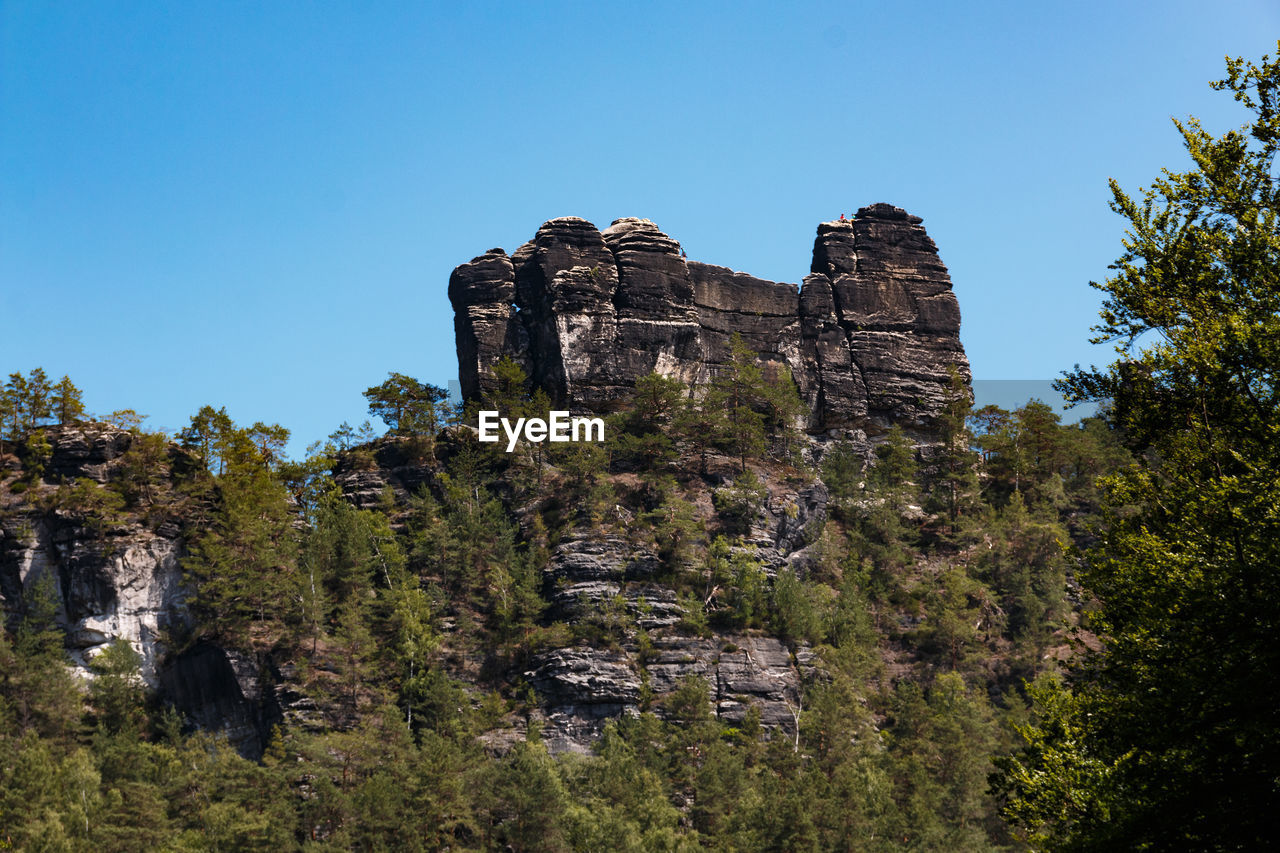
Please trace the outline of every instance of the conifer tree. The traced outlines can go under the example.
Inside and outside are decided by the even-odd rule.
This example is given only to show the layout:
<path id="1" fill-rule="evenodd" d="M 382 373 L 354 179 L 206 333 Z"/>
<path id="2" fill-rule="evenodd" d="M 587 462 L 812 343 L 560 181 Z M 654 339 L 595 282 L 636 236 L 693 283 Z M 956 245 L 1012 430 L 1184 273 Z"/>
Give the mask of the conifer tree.
<path id="1" fill-rule="evenodd" d="M 937 453 L 930 460 L 928 483 L 930 500 L 927 508 L 944 516 L 948 535 L 954 536 L 960 527 L 961 517 L 970 514 L 978 505 L 979 486 L 976 472 L 977 456 L 973 449 L 973 437 L 968 426 L 972 398 L 970 390 L 957 370 L 951 366 L 949 387 L 946 392 L 944 404 L 937 418 L 942 441 Z"/>
<path id="2" fill-rule="evenodd" d="M 369 402 L 369 413 L 386 422 L 394 434 L 415 434 L 434 436 L 442 424 L 441 409 L 448 397 L 446 390 L 393 371 L 382 384 L 368 388 L 363 394 Z"/>
<path id="3" fill-rule="evenodd" d="M 205 631 L 228 640 L 253 646 L 270 645 L 279 639 L 288 611 L 281 611 L 280 602 L 297 600 L 297 540 L 288 492 L 254 442 L 251 431 L 238 429 L 224 411 L 206 406 L 199 411 L 182 435 L 184 441 L 220 472 L 213 484 L 213 510 L 209 525 L 195 530 L 184 565 L 198 583 L 195 605 Z"/>
<path id="4" fill-rule="evenodd" d="M 26 419 L 26 428 L 28 432 L 42 425 L 52 417 L 53 387 L 50 382 L 46 372 L 43 368 L 37 367 L 30 371 L 27 378 L 25 390 L 25 401 L 23 405 Z"/>
<path id="5" fill-rule="evenodd" d="M 75 422 L 84 416 L 85 410 L 82 400 L 82 393 L 71 381 L 66 374 L 52 390 L 51 404 L 53 413 L 56 417 L 59 425 L 65 426 Z"/>
<path id="6" fill-rule="evenodd" d="M 703 403 L 703 407 L 722 414 L 720 433 L 726 450 L 739 458 L 739 470 L 745 470 L 747 459 L 762 456 L 766 448 L 765 418 L 757 407 L 762 408 L 767 393 L 762 371 L 755 363 L 755 353 L 750 350 L 737 332 L 730 340 L 730 360 L 713 382 Z"/>

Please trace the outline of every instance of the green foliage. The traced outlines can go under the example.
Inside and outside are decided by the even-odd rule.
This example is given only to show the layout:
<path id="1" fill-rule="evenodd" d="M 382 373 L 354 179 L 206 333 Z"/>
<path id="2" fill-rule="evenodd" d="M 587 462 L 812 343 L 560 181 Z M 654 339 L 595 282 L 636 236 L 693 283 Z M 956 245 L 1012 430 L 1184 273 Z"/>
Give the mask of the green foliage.
<path id="1" fill-rule="evenodd" d="M 47 511 L 64 513 L 81 521 L 99 533 L 123 521 L 125 501 L 118 493 L 101 487 L 98 483 L 87 478 L 78 478 L 75 482 L 62 484 L 40 503 Z"/>
<path id="2" fill-rule="evenodd" d="M 704 475 L 708 473 L 708 456 L 716 447 L 717 437 L 724 428 L 724 411 L 717 408 L 717 400 L 709 394 L 700 399 L 687 398 L 685 404 L 675 418 L 674 430 L 684 450 L 698 459 L 699 471 Z"/>
<path id="3" fill-rule="evenodd" d="M 572 442 L 560 446 L 555 452 L 555 459 L 565 477 L 562 485 L 564 489 L 563 498 L 569 506 L 574 508 L 576 517 L 583 522 L 596 526 L 602 522 L 606 512 L 614 506 L 616 496 L 611 482 L 607 477 L 608 459 L 605 451 L 599 444 L 592 442 Z M 541 443 L 534 446 L 540 448 L 546 446 Z"/>
<path id="4" fill-rule="evenodd" d="M 37 484 L 43 479 L 45 468 L 52 458 L 53 449 L 43 429 L 36 429 L 27 434 L 20 452 L 22 458 L 26 481 L 31 484 Z"/>
<path id="5" fill-rule="evenodd" d="M 303 545 L 300 556 L 306 572 L 318 578 L 333 601 L 339 604 L 368 597 L 375 588 L 386 590 L 394 589 L 404 574 L 405 559 L 385 517 L 370 510 L 358 510 L 338 494 L 328 493 L 321 498 L 315 513 L 312 527 Z"/>
<path id="6" fill-rule="evenodd" d="M 355 446 L 371 442 L 376 438 L 371 422 L 367 419 L 357 428 L 353 428 L 348 422 L 344 421 L 339 428 L 327 436 L 335 451 L 347 451 Z"/>
<path id="7" fill-rule="evenodd" d="M 730 342 L 730 359 L 712 383 L 702 403 L 703 407 L 722 414 L 719 433 L 720 442 L 726 451 L 738 457 L 740 470 L 745 470 L 747 459 L 762 456 L 766 448 L 765 418 L 761 410 L 765 392 L 764 374 L 756 362 L 755 354 L 745 344 L 740 335 L 735 333 Z"/>
<path id="8" fill-rule="evenodd" d="M 717 490 L 713 494 L 713 503 L 721 519 L 727 533 L 734 535 L 744 535 L 748 533 L 752 524 L 765 505 L 768 495 L 766 488 L 754 471 L 745 468 L 729 487 Z"/>
<path id="9" fill-rule="evenodd" d="M 979 575 L 997 596 L 1006 627 L 1005 633 L 1022 651 L 1026 659 L 1023 665 L 1024 674 L 1029 675 L 1047 648 L 1054 630 L 1063 624 L 1066 615 L 1067 543 L 1071 540 L 1064 526 L 1052 519 L 1031 517 L 1020 498 L 1008 504 L 992 529 L 992 546 L 980 552 Z"/>
<path id="10" fill-rule="evenodd" d="M 219 476 L 224 472 L 228 456 L 235 452 L 238 432 L 224 407 L 216 410 L 206 404 L 192 417 L 188 426 L 179 432 L 179 441 L 183 447 L 193 452 L 209 472 Z"/>
<path id="11" fill-rule="evenodd" d="M 861 499 L 864 486 L 864 477 L 865 459 L 849 442 L 841 441 L 833 445 L 824 455 L 822 461 L 822 479 L 828 490 L 830 497 L 830 506 L 833 513 L 845 518 L 856 516 L 856 507 Z"/>
<path id="12" fill-rule="evenodd" d="M 973 436 L 967 427 L 971 411 L 971 394 L 961 375 L 951 366 L 950 383 L 943 407 L 937 418 L 943 441 L 936 454 L 929 461 L 926 478 L 928 499 L 924 509 L 942 515 L 945 535 L 953 539 L 961 534 L 963 517 L 967 520 L 972 519 L 979 510 L 979 485 L 976 470 L 978 457 L 973 448 Z"/>
<path id="13" fill-rule="evenodd" d="M 147 417 L 130 408 L 114 410 L 101 418 L 106 422 L 121 428 L 132 431 L 139 429 Z"/>
<path id="14" fill-rule="evenodd" d="M 1128 232 L 1113 276 L 1098 286 L 1106 295 L 1096 340 L 1117 340 L 1121 359 L 1105 370 L 1077 370 L 1060 384 L 1075 399 L 1111 398 L 1109 418 L 1137 456 L 1137 466 L 1105 480 L 1108 522 L 1080 577 L 1102 606 L 1095 618 L 1104 648 L 1074 666 L 1070 697 L 1044 690 L 1037 723 L 1023 731 L 1026 746 L 1020 758 L 1004 768 L 1005 813 L 1032 839 L 1050 849 L 1262 849 L 1274 838 L 1275 779 L 1280 771 L 1279 675 L 1277 649 L 1280 477 L 1280 392 L 1274 374 L 1280 359 L 1280 214 L 1274 176 L 1280 129 L 1275 93 L 1280 83 L 1280 62 L 1265 57 L 1259 64 L 1229 59 L 1227 78 L 1214 84 L 1253 113 L 1250 125 L 1214 138 L 1194 119 L 1176 123 L 1194 167 L 1186 172 L 1167 171 L 1135 200 L 1113 183 L 1113 209 L 1127 220 Z"/>
<path id="15" fill-rule="evenodd" d="M 7 381 L 0 389 L 0 412 L 3 416 L 3 421 L 0 425 L 0 436 L 15 445 L 23 441 L 35 430 L 46 423 L 53 416 L 53 388 L 44 369 L 39 367 L 31 370 L 25 377 L 19 372 L 10 373 Z"/>
<path id="16" fill-rule="evenodd" d="M 151 509 L 156 505 L 169 456 L 169 440 L 165 434 L 138 431 L 131 439 L 128 450 L 124 453 L 110 485 L 123 497 L 127 506 Z"/>
<path id="17" fill-rule="evenodd" d="M 693 506 L 678 493 L 674 483 L 666 483 L 659 487 L 659 501 L 656 507 L 642 515 L 642 520 L 652 525 L 654 538 L 658 548 L 658 555 L 668 571 L 674 573 L 693 559 L 694 547 L 702 538 L 703 527 L 695 514 Z"/>
<path id="18" fill-rule="evenodd" d="M 851 536 L 851 546 L 856 557 L 870 560 L 880 570 L 892 570 L 907 565 L 913 557 L 911 546 L 913 537 L 905 518 L 920 499 L 916 481 L 920 480 L 915 448 L 900 427 L 895 425 L 876 449 L 876 462 L 863 475 L 864 488 L 854 493 L 850 479 L 843 480 L 841 487 L 846 490 L 837 493 L 836 510 L 848 525 Z M 844 467 L 844 477 L 851 478 L 852 459 L 842 459 L 835 462 L 838 471 Z"/>
<path id="19" fill-rule="evenodd" d="M 519 364 L 509 357 L 504 355 L 493 365 L 492 372 L 494 381 L 492 388 L 486 395 L 486 402 L 493 408 L 501 412 L 516 412 L 530 397 L 529 381 L 527 374 Z"/>
<path id="20" fill-rule="evenodd" d="M 894 833 L 911 846 L 927 849 L 978 851 L 996 848 L 987 829 L 997 825 L 992 803 L 984 795 L 987 777 L 992 769 L 990 757 L 995 748 L 992 710 L 983 693 L 967 688 L 960 675 L 949 673 L 940 675 L 926 692 L 914 683 L 902 683 L 894 693 L 890 745 L 900 807 L 900 823 Z"/>
<path id="21" fill-rule="evenodd" d="M 878 648 L 879 636 L 874 623 L 871 604 L 856 577 L 847 576 L 829 609 L 825 612 L 823 635 L 830 648 L 824 652 L 824 658 L 847 677 L 869 680 L 878 675 L 882 665 Z"/>
<path id="22" fill-rule="evenodd" d="M 517 745 L 507 758 L 492 768 L 488 774 L 486 789 L 488 795 L 485 806 L 492 842 L 512 851 L 544 851 L 569 850 L 565 825 L 571 801 L 555 763 L 536 735 Z"/>
<path id="23" fill-rule="evenodd" d="M 282 610 L 279 604 L 298 600 L 297 537 L 289 495 L 271 465 L 275 462 L 272 442 L 288 434 L 256 424 L 248 430 L 238 429 L 224 411 L 203 407 L 180 437 L 217 476 L 209 485 L 213 508 L 208 523 L 192 530 L 188 555 L 182 565 L 198 584 L 193 609 L 206 633 L 242 647 L 268 648 L 281 638 L 285 620 L 296 615 Z"/>
<path id="24" fill-rule="evenodd" d="M 712 619 L 720 627 L 738 629 L 763 626 L 769 616 L 769 595 L 768 578 L 752 548 L 734 547 L 724 537 L 716 537 L 707 554 L 707 600 L 720 602 L 712 612 Z"/>
<path id="25" fill-rule="evenodd" d="M 736 332 L 730 339 L 729 357 L 699 398 L 688 397 L 682 410 L 674 415 L 672 426 L 685 448 L 699 457 L 701 471 L 706 474 L 707 453 L 717 448 L 737 458 L 739 470 L 745 470 L 748 459 L 761 459 L 768 455 L 780 461 L 791 462 L 799 445 L 797 440 L 800 416 L 805 409 L 790 373 L 784 365 L 772 364 L 762 367 L 755 354 Z"/>
<path id="26" fill-rule="evenodd" d="M 94 710 L 94 718 L 99 729 L 108 734 L 126 734 L 137 735 L 144 720 L 144 687 L 139 671 L 141 657 L 126 640 L 117 638 L 92 660 L 90 665 L 95 677 L 90 687 L 90 702 Z"/>
<path id="27" fill-rule="evenodd" d="M 4 725 L 3 736 L 42 738 L 54 743 L 63 743 L 73 735 L 79 711 L 79 696 L 66 664 L 62 633 L 55 622 L 59 599 L 53 575 L 46 571 L 28 580 L 15 636 L 12 645 L 0 630 L 0 717 L 0 724 Z"/>
<path id="28" fill-rule="evenodd" d="M 942 571 L 928 590 L 925 599 L 925 620 L 919 632 L 923 649 L 936 656 L 940 664 L 949 670 L 966 669 L 971 660 L 980 652 L 983 643 L 1001 632 L 1004 626 L 1004 615 L 985 586 L 972 578 L 962 568 L 951 566 Z"/>
<path id="29" fill-rule="evenodd" d="M 574 850 L 675 850 L 678 843 L 680 812 L 669 802 L 665 782 L 661 775 L 643 762 L 637 747 L 618 732 L 617 724 L 608 723 L 596 749 L 596 759 L 570 762 L 562 766 L 562 774 L 574 802 L 567 815 L 566 840 Z"/>
<path id="30" fill-rule="evenodd" d="M 51 414 L 56 418 L 59 425 L 64 426 L 77 422 L 85 415 L 85 410 L 82 400 L 82 392 L 73 384 L 68 376 L 64 375 L 57 385 L 53 386 L 50 393 L 50 406 Z"/>
<path id="31" fill-rule="evenodd" d="M 516 528 L 499 499 L 486 487 L 486 458 L 469 443 L 450 459 L 449 471 L 440 473 L 437 483 L 444 500 L 438 501 L 426 490 L 413 499 L 412 511 L 406 522 L 410 532 L 410 563 L 420 576 L 439 581 L 462 602 L 479 608 L 487 614 L 489 625 L 500 641 L 510 641 L 527 634 L 545 605 L 538 593 L 541 579 L 539 557 L 534 549 L 519 547 Z"/>
<path id="32" fill-rule="evenodd" d="M 806 641 L 816 644 L 823 639 L 824 629 L 822 616 L 827 604 L 818 586 L 803 583 L 791 569 L 783 569 L 778 572 L 773 585 L 772 596 L 772 622 L 775 633 L 782 639 L 794 645 L 797 641 Z"/>
<path id="33" fill-rule="evenodd" d="M 393 433 L 404 435 L 420 435 L 434 438 L 446 417 L 445 407 L 448 395 L 446 390 L 419 381 L 403 374 L 392 372 L 386 381 L 363 392 L 369 403 L 369 413 L 385 422 Z"/>
<path id="34" fill-rule="evenodd" d="M 687 395 L 686 387 L 678 380 L 652 373 L 638 378 L 629 410 L 617 430 L 611 431 L 610 438 L 616 458 L 622 465 L 632 467 L 647 476 L 652 477 L 663 471 L 678 456 L 672 432 Z"/>

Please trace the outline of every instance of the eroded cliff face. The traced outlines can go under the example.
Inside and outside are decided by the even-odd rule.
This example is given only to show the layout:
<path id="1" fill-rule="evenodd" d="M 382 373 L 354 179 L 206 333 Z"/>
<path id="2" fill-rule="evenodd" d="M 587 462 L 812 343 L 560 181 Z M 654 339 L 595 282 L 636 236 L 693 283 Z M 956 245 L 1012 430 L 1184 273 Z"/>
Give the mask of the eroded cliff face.
<path id="1" fill-rule="evenodd" d="M 553 752 L 587 752 L 610 718 L 639 714 L 646 706 L 663 715 L 662 701 L 691 676 L 704 680 L 715 716 L 731 724 L 740 725 L 754 706 L 765 729 L 793 736 L 804 678 L 812 675 L 813 652 L 802 642 L 793 650 L 777 638 L 742 632 L 695 635 L 679 624 L 706 605 L 713 608 L 722 591 L 714 589 L 704 598 L 681 601 L 663 573 L 656 553 L 629 540 L 623 533 L 584 527 L 567 533 L 553 546 L 543 576 L 548 618 L 569 624 L 625 622 L 628 626 L 617 643 L 556 649 L 535 656 L 521 677 L 535 689 L 540 701 L 539 717 L 543 738 Z M 826 518 L 826 489 L 820 482 L 799 487 L 773 481 L 767 499 L 752 518 L 736 549 L 748 553 L 771 579 L 784 567 L 804 575 L 812 559 L 811 547 Z"/>
<path id="2" fill-rule="evenodd" d="M 608 411 L 629 398 L 636 379 L 654 370 L 694 386 L 708 382 L 727 361 L 733 333 L 764 359 L 788 367 L 807 405 L 809 431 L 879 433 L 895 422 L 921 435 L 930 432 L 955 368 L 966 381 L 969 369 L 959 338 L 959 310 L 945 269 L 919 218 L 887 205 L 874 205 L 850 220 L 819 225 L 810 272 L 800 285 L 768 281 L 683 257 L 679 244 L 645 219 L 620 219 L 602 232 L 581 218 L 551 220 L 511 256 L 496 248 L 456 269 L 450 282 L 463 390 L 472 399 L 491 386 L 493 365 L 505 355 L 515 359 L 560 406 L 582 411 Z M 16 620 L 32 590 L 48 581 L 74 664 L 87 679 L 92 658 L 118 637 L 140 652 L 145 680 L 195 725 L 226 734 L 245 756 L 260 756 L 274 725 L 322 729 L 333 716 L 303 692 L 296 665 L 203 641 L 166 649 L 167 639 L 191 633 L 186 603 L 191 590 L 180 565 L 193 515 L 178 486 L 178 468 L 196 463 L 173 445 L 151 475 L 163 513 L 150 517 L 136 506 L 107 512 L 100 500 L 118 488 L 137 435 L 103 423 L 47 428 L 50 451 L 42 476 L 31 477 L 13 455 L 0 457 L 0 609 Z M 587 751 L 608 720 L 655 709 L 690 676 L 704 679 L 715 714 L 736 725 L 755 707 L 765 728 L 792 736 L 803 683 L 814 674 L 811 651 L 753 631 L 716 633 L 692 623 L 718 606 L 718 586 L 681 597 L 661 571 L 651 541 L 634 537 L 634 511 L 618 506 L 601 526 L 574 524 L 557 533 L 541 572 L 546 621 L 575 626 L 598 624 L 609 639 L 542 649 L 504 675 L 534 688 L 543 736 L 554 751 Z M 822 482 L 796 481 L 766 466 L 759 471 L 768 496 L 732 546 L 748 552 L 770 578 L 786 567 L 803 576 L 828 506 Z M 333 477 L 352 505 L 401 513 L 424 488 L 439 494 L 440 463 L 415 457 L 410 439 L 390 436 L 367 447 L 361 464 L 340 464 Z M 691 476 L 683 486 L 701 521 L 716 525 L 712 492 L 723 476 Z M 448 664 L 465 684 L 473 675 L 465 636 Z M 527 539 L 533 505 L 511 507 Z M 523 731 L 517 726 L 485 734 L 495 745 Z M 66 492 L 83 479 L 92 484 L 74 501 Z"/>
<path id="3" fill-rule="evenodd" d="M 885 203 L 862 208 L 853 219 L 819 224 L 810 271 L 801 284 L 773 282 L 683 257 L 679 244 L 646 219 L 619 219 L 602 232 L 589 222 L 572 217 L 551 220 L 510 256 L 498 247 L 456 268 L 450 279 L 462 392 L 470 400 L 493 386 L 492 366 L 504 355 L 513 358 L 559 404 L 574 410 L 607 411 L 624 399 L 638 377 L 653 371 L 696 385 L 706 382 L 728 358 L 730 337 L 736 333 L 765 360 L 786 363 L 809 409 L 806 427 L 813 433 L 856 428 L 873 435 L 896 423 L 912 431 L 930 432 L 954 370 L 967 382 L 970 368 L 959 338 L 960 315 L 947 270 L 918 218 Z"/>
<path id="4" fill-rule="evenodd" d="M 88 678 L 90 660 L 116 638 L 127 640 L 141 656 L 142 676 L 155 687 L 157 665 L 164 652 L 163 635 L 186 625 L 186 590 L 179 562 L 183 549 L 175 524 L 160 524 L 153 529 L 122 513 L 105 516 L 102 510 L 57 500 L 53 487 L 37 481 L 15 495 L 11 487 L 0 491 L 0 605 L 9 613 L 18 613 L 25 595 L 45 583 L 56 598 L 57 619 L 66 632 L 69 653 L 76 667 Z M 47 429 L 51 451 L 45 476 L 72 483 L 85 479 L 101 487 L 114 475 L 134 438 L 128 431 L 103 424 Z"/>
<path id="5" fill-rule="evenodd" d="M 128 455 L 138 435 L 104 422 L 45 428 L 49 449 L 40 478 L 18 478 L 23 469 L 14 455 L 0 456 L 0 617 L 15 624 L 36 595 L 52 594 L 57 623 L 63 630 L 70 663 L 81 680 L 93 679 L 92 660 L 115 640 L 126 640 L 140 657 L 140 676 L 166 701 L 203 729 L 222 732 L 247 757 L 260 756 L 272 726 L 281 719 L 277 685 L 266 661 L 205 642 L 173 655 L 172 639 L 189 633 L 193 624 L 186 606 L 193 587 L 182 571 L 184 508 L 175 491 L 175 473 L 195 461 L 172 444 L 148 475 L 153 496 L 150 511 L 108 503 L 112 485 L 134 461 Z"/>

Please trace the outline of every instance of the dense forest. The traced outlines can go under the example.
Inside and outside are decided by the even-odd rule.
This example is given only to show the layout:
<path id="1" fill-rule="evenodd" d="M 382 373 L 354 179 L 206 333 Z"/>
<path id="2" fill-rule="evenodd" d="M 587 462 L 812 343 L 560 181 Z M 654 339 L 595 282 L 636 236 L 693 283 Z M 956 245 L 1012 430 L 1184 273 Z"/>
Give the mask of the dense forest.
<path id="1" fill-rule="evenodd" d="M 1070 542 L 1085 536 L 1100 507 L 1095 480 L 1129 459 L 1102 420 L 1064 427 L 1046 404 L 970 412 L 966 389 L 957 385 L 948 438 L 924 462 L 900 428 L 887 434 L 872 465 L 843 441 L 830 444 L 819 468 L 805 464 L 804 439 L 787 424 L 798 401 L 787 376 L 769 377 L 740 346 L 735 366 L 700 397 L 656 374 L 641 380 L 626 410 L 612 417 L 606 445 L 522 445 L 514 455 L 480 443 L 441 391 L 399 374 L 367 392 L 371 409 L 393 428 L 370 442 L 345 425 L 301 463 L 280 458 L 286 431 L 263 423 L 243 428 L 209 406 L 196 414 L 175 445 L 138 427 L 116 477 L 106 483 L 46 481 L 40 459 L 48 420 L 61 422 L 38 370 L 8 381 L 17 465 L 5 485 L 45 511 L 78 514 L 99 524 L 181 524 L 190 545 L 183 567 L 196 582 L 189 635 L 169 638 L 174 649 L 203 639 L 269 654 L 308 670 L 298 681 L 319 708 L 316 732 L 281 728 L 260 761 L 249 761 L 146 700 L 127 642 L 93 659 L 94 677 L 83 700 L 63 664 L 62 635 L 35 589 L 6 645 L 6 828 L 24 844 L 143 849 L 167 838 L 198 847 L 313 844 L 321 847 L 587 849 L 690 847 L 828 849 L 874 842 L 974 849 L 1010 843 L 985 784 L 992 756 L 1009 753 L 1026 710 L 1022 685 L 1068 649 L 1066 630 L 1079 610 L 1069 597 Z M 799 728 L 770 732 L 750 717 L 737 727 L 719 723 L 696 680 L 608 727 L 593 756 L 552 759 L 530 726 L 525 743 L 488 751 L 476 735 L 508 725 L 538 701 L 512 674 L 540 650 L 586 643 L 643 648 L 650 639 L 622 607 L 604 605 L 574 623 L 546 620 L 541 574 L 548 546 L 575 526 L 620 530 L 618 511 L 628 514 L 625 536 L 661 555 L 662 581 L 676 591 L 684 611 L 677 634 L 766 633 L 815 655 L 811 679 L 794 699 Z M 830 511 L 806 573 L 768 573 L 741 539 L 772 482 L 821 480 L 830 491 Z M 388 452 L 423 469 L 432 480 L 402 506 L 388 492 L 376 509 L 356 509 L 337 488 L 332 471 L 375 467 Z M 515 364 L 506 362 L 495 409 L 546 414 Z M 449 661 L 473 653 L 485 659 L 478 676 L 456 671 Z"/>
<path id="2" fill-rule="evenodd" d="M 474 440 L 477 408 L 541 417 L 552 407 L 513 361 L 499 363 L 491 395 L 459 408 L 439 389 L 397 372 L 364 393 L 387 434 L 344 424 L 300 460 L 286 458 L 287 430 L 275 424 L 238 425 L 223 408 L 203 407 L 176 436 L 150 432 L 130 409 L 91 419 L 71 378 L 55 383 L 39 368 L 10 374 L 0 397 L 0 518 L 13 543 L 34 518 L 60 519 L 105 546 L 134 530 L 174 536 L 190 586 L 185 615 L 162 640 L 170 656 L 207 644 L 234 649 L 282 674 L 299 712 L 278 724 L 257 756 L 196 725 L 145 687 L 137 649 L 118 641 L 90 661 L 92 680 L 72 675 L 51 572 L 20 590 L 0 639 L 0 846 L 29 850 L 471 850 L 1256 849 L 1267 844 L 1280 797 L 1275 653 L 1280 472 L 1280 239 L 1274 171 L 1280 62 L 1230 62 L 1224 88 L 1254 113 L 1251 127 L 1213 138 L 1193 120 L 1179 125 L 1195 169 L 1163 176 L 1135 200 L 1116 187 L 1114 207 L 1131 229 L 1105 293 L 1099 340 L 1116 340 L 1122 355 L 1110 368 L 1070 372 L 1059 384 L 1073 399 L 1105 402 L 1100 416 L 1065 425 L 1047 404 L 975 408 L 959 374 L 929 434 L 892 427 L 868 442 L 806 435 L 795 427 L 801 404 L 791 378 L 734 340 L 729 366 L 699 389 L 653 373 L 610 415 L 604 444 L 521 443 L 514 453 Z M 782 722 L 722 716 L 696 675 L 658 691 L 649 666 L 672 637 L 715 641 L 727 655 L 753 637 L 778 640 L 801 677 Z M 635 710 L 605 722 L 589 753 L 549 750 L 541 735 L 543 698 L 523 674 L 549 650 L 607 649 L 641 680 Z M 547 564 L 556 546 L 578 536 L 609 537 L 656 558 L 647 584 L 671 591 L 673 620 L 647 628 L 646 601 L 617 592 L 558 608 Z M 767 512 L 801 515 L 794 496 L 816 487 L 825 505 L 793 534 L 802 558 L 781 563 L 763 557 L 758 523 Z M 71 432 L 118 435 L 120 452 L 98 478 L 68 477 L 54 450 Z"/>

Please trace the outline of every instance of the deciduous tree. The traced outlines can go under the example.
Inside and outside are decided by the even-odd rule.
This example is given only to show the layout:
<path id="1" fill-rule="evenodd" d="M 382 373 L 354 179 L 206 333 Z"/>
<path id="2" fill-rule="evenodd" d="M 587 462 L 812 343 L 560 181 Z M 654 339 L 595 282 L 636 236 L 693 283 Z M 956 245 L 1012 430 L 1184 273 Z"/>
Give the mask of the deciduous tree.
<path id="1" fill-rule="evenodd" d="M 1256 64 L 1233 58 L 1215 89 L 1229 92 L 1252 114 L 1249 125 L 1215 138 L 1194 119 L 1176 123 L 1194 166 L 1185 172 L 1167 171 L 1135 199 L 1113 182 L 1113 209 L 1127 220 L 1128 232 L 1113 276 L 1098 286 L 1106 295 L 1096 341 L 1117 341 L 1118 361 L 1106 369 L 1075 370 L 1060 385 L 1074 400 L 1112 399 L 1110 417 L 1139 459 L 1137 466 L 1106 481 L 1110 520 L 1099 547 L 1090 552 L 1082 579 L 1102 604 L 1096 622 L 1104 648 L 1075 668 L 1070 697 L 1042 690 L 1038 724 L 1026 729 L 1027 749 L 1003 774 L 1006 814 L 1034 840 L 1050 849 L 1262 849 L 1274 843 L 1280 803 L 1280 644 L 1280 423 L 1280 197 L 1275 178 L 1280 139 L 1280 59 Z"/>

